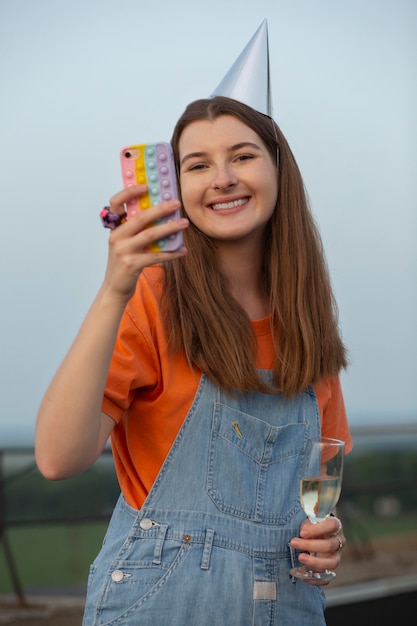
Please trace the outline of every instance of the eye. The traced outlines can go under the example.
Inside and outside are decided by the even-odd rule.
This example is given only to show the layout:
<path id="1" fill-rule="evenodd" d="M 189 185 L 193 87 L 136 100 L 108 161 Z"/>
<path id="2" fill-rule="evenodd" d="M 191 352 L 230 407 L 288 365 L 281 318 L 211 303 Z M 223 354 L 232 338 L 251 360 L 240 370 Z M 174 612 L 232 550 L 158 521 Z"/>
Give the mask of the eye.
<path id="1" fill-rule="evenodd" d="M 196 171 L 205 169 L 207 166 L 203 163 L 197 163 L 190 166 L 189 165 L 188 171 Z"/>
<path id="2" fill-rule="evenodd" d="M 238 155 L 235 160 L 239 162 L 244 162 L 242 161 L 250 160 L 254 158 L 254 155 L 248 154 L 241 154 L 243 155 Z"/>

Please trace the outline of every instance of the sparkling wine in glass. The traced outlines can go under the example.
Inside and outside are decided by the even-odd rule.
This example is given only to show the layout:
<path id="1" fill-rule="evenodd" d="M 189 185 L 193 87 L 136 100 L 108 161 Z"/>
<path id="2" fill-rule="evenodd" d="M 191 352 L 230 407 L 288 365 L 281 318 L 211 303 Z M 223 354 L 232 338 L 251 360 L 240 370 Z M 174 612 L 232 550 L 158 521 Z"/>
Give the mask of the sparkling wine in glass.
<path id="1" fill-rule="evenodd" d="M 344 453 L 344 442 L 336 439 L 322 437 L 308 439 L 305 452 L 300 483 L 300 498 L 302 507 L 312 524 L 323 521 L 328 517 L 339 500 L 342 484 Z M 304 580 L 321 581 L 332 580 L 337 574 L 332 570 L 316 571 L 305 565 L 301 565 L 290 570 L 291 575 Z"/>

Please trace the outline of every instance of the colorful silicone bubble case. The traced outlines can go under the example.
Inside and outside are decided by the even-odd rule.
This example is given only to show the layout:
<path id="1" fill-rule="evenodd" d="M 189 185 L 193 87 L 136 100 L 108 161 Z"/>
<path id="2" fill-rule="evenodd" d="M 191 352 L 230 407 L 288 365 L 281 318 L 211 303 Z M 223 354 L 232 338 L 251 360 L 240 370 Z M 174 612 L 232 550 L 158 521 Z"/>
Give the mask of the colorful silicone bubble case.
<path id="1" fill-rule="evenodd" d="M 140 184 L 144 184 L 148 186 L 147 194 L 127 204 L 127 218 L 134 216 L 140 210 L 145 210 L 164 201 L 178 198 L 174 161 L 171 146 L 165 142 L 132 145 L 122 148 L 120 155 L 124 187 Z M 148 246 L 150 251 L 174 251 L 181 247 L 183 242 L 181 231 Z M 162 220 L 178 219 L 180 215 L 179 209 Z"/>

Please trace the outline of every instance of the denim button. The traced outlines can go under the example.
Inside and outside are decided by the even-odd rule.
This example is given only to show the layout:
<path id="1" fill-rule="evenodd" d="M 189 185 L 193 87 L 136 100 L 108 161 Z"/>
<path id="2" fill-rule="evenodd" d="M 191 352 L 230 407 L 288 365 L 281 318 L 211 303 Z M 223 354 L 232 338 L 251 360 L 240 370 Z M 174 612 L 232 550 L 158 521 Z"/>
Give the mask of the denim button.
<path id="1" fill-rule="evenodd" d="M 140 522 L 140 528 L 143 530 L 149 530 L 152 528 L 153 524 L 151 519 L 147 518 L 143 518 Z"/>
<path id="2" fill-rule="evenodd" d="M 122 571 L 120 570 L 114 570 L 111 575 L 112 581 L 117 583 L 122 581 L 124 577 L 124 575 Z"/>

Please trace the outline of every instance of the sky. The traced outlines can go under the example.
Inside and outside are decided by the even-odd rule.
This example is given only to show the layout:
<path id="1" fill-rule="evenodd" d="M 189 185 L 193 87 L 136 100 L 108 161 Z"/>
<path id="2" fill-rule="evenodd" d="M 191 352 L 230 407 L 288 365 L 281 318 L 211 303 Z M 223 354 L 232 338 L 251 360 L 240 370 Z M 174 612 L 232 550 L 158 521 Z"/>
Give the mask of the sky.
<path id="1" fill-rule="evenodd" d="M 44 392 L 72 341 L 103 278 L 106 263 L 108 231 L 102 228 L 98 212 L 121 187 L 119 151 L 129 143 L 169 140 L 176 121 L 191 100 L 209 96 L 265 18 L 268 22 L 273 113 L 298 162 L 322 236 L 339 310 L 340 327 L 349 352 L 350 367 L 341 377 L 350 424 L 417 421 L 417 37 L 417 3 L 413 0 L 213 0 L 203 3 L 181 0 L 0 0 L 0 188 L 2 208 L 0 258 L 0 394 L 0 445 L 32 445 L 37 410 Z"/>

